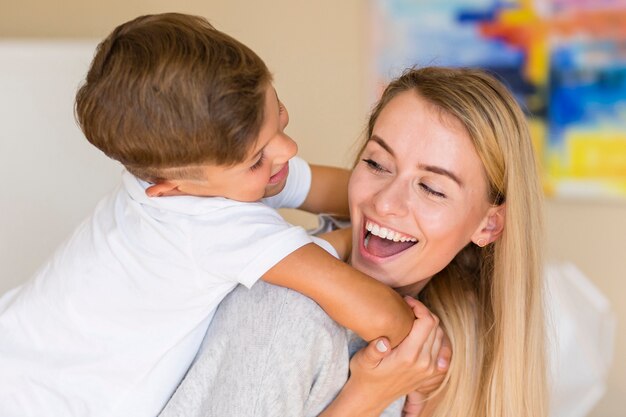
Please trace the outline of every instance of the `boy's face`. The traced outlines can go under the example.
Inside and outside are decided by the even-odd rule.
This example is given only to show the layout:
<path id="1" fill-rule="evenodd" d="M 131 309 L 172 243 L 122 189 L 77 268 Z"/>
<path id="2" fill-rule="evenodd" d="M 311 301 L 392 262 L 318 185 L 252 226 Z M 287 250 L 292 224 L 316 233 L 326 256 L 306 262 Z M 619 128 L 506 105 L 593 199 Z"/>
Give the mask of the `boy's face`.
<path id="1" fill-rule="evenodd" d="M 284 188 L 288 174 L 288 161 L 297 154 L 297 144 L 283 132 L 289 121 L 287 110 L 279 100 L 273 86 L 268 85 L 265 95 L 264 117 L 257 142 L 244 161 L 233 166 L 228 167 L 213 165 L 208 165 L 202 168 L 204 175 L 202 180 L 186 180 L 178 183 L 178 190 L 184 194 L 200 196 L 217 196 L 245 202 L 252 202 L 278 194 Z"/>

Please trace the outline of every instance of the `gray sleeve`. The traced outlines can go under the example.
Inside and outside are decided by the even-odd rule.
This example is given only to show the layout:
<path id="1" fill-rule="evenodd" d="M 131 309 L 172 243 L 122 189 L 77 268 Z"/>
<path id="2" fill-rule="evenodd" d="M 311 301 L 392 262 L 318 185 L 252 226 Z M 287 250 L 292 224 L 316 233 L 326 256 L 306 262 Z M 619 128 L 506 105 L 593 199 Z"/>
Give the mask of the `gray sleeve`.
<path id="1" fill-rule="evenodd" d="M 346 330 L 330 319 L 317 304 L 308 298 L 291 290 L 258 281 L 250 290 L 240 285 L 221 303 L 210 325 L 202 347 L 190 370 L 160 415 L 164 417 L 184 416 L 189 417 L 258 416 L 316 416 L 332 401 L 347 379 L 349 362 L 348 344 Z"/>

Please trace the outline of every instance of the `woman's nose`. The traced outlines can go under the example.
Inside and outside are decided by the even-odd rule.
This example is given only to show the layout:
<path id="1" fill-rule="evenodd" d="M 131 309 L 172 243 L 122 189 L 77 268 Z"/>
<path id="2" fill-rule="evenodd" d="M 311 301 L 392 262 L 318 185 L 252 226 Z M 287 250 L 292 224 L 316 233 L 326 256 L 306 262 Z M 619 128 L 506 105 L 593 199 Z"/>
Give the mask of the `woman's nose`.
<path id="1" fill-rule="evenodd" d="M 378 215 L 385 216 L 404 216 L 407 212 L 407 200 L 409 197 L 409 187 L 404 182 L 399 179 L 394 179 L 394 180 L 382 186 L 379 190 L 373 197 L 373 205 Z"/>

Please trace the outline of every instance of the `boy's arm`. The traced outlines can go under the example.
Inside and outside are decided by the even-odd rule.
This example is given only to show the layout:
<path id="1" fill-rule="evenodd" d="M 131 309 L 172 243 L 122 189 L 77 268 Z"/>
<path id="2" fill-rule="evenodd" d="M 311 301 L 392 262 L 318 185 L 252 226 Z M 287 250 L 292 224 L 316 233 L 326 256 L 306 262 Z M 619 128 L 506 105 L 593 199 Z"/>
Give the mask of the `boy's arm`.
<path id="1" fill-rule="evenodd" d="M 342 168 L 314 165 L 310 165 L 312 177 L 310 190 L 304 202 L 299 208 L 308 212 L 317 214 L 322 213 L 326 213 L 331 214 L 337 217 L 349 217 L 348 199 L 347 195 L 348 183 L 350 175 L 350 171 Z"/>
<path id="2" fill-rule="evenodd" d="M 315 301 L 338 323 L 352 330 L 367 341 L 383 336 L 387 337 L 394 348 L 409 334 L 415 318 L 411 309 L 401 297 L 391 288 L 364 274 L 335 258 L 316 245 L 311 243 L 300 248 L 289 255 L 265 273 L 262 278 L 266 282 L 290 288 L 307 296 Z"/>
<path id="3" fill-rule="evenodd" d="M 352 227 L 347 227 L 328 232 L 322 233 L 316 236 L 330 243 L 337 252 L 339 259 L 346 263 L 351 253 L 352 247 Z"/>

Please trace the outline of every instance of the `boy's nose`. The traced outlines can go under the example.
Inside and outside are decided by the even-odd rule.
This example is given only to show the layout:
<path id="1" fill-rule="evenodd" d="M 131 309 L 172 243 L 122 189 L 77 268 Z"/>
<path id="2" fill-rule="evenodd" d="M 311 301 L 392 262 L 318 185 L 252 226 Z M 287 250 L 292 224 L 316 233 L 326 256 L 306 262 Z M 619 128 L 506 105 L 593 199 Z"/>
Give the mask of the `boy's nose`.
<path id="1" fill-rule="evenodd" d="M 298 147 L 296 143 L 292 138 L 287 135 L 283 134 L 279 139 L 276 147 L 275 154 L 274 163 L 283 163 L 289 160 L 294 157 L 297 153 Z"/>

